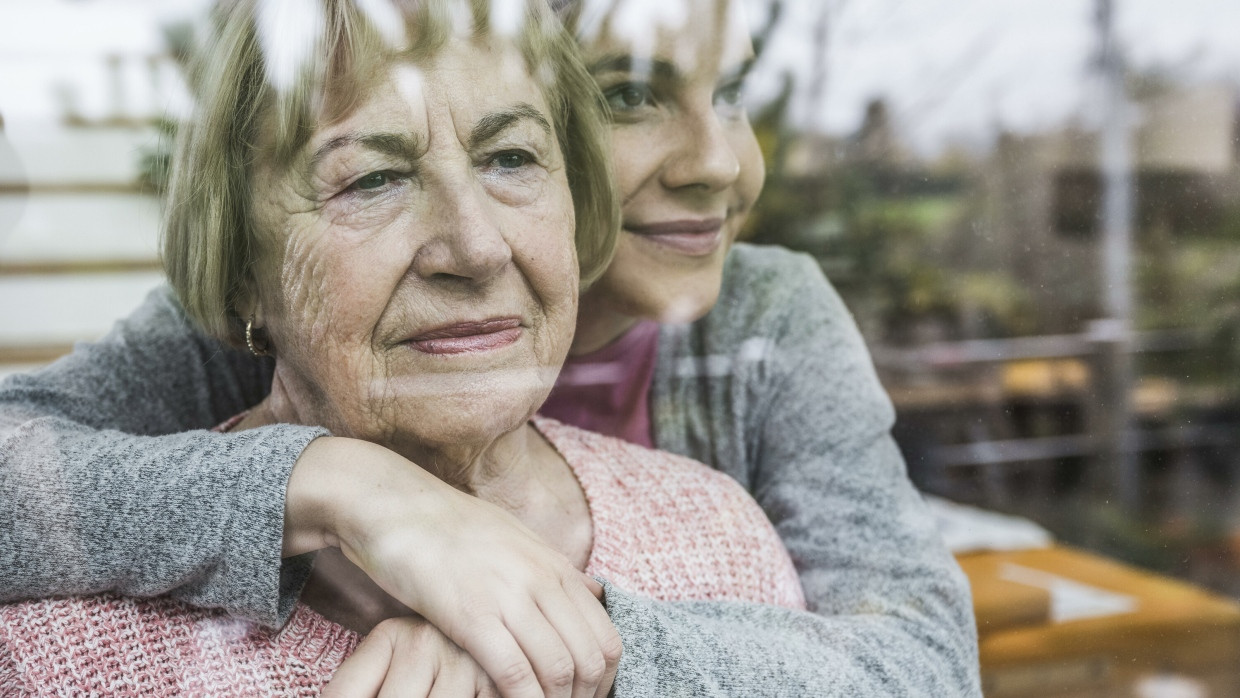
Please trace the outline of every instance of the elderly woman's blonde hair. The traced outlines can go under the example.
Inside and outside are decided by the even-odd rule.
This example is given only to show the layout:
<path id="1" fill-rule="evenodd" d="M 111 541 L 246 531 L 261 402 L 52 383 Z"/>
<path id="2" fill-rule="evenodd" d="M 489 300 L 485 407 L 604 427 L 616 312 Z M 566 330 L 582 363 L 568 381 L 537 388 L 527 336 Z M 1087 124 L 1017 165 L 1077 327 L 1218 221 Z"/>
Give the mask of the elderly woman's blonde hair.
<path id="1" fill-rule="evenodd" d="M 180 130 L 170 181 L 162 245 L 165 271 L 188 315 L 214 336 L 241 346 L 244 321 L 237 309 L 253 290 L 252 277 L 261 248 L 251 213 L 253 165 L 260 156 L 286 165 L 307 142 L 318 119 L 329 121 L 347 114 L 368 88 L 368 81 L 393 60 L 420 60 L 434 55 L 465 23 L 472 36 L 511 33 L 549 104 L 559 146 L 564 154 L 576 217 L 576 245 L 583 288 L 603 273 L 614 252 L 619 226 L 619 208 L 611 178 L 605 104 L 591 76 L 579 60 L 576 43 L 542 0 L 499 0 L 521 6 L 513 26 L 497 26 L 491 15 L 492 0 L 382 0 L 403 25 L 407 46 L 394 47 L 389 27 L 379 27 L 360 7 L 351 0 L 308 0 L 306 4 L 322 10 L 317 32 L 291 70 L 286 56 L 267 56 L 273 49 L 262 33 L 261 2 L 240 0 L 218 6 L 214 33 L 191 68 L 191 80 L 200 87 L 194 118 Z"/>

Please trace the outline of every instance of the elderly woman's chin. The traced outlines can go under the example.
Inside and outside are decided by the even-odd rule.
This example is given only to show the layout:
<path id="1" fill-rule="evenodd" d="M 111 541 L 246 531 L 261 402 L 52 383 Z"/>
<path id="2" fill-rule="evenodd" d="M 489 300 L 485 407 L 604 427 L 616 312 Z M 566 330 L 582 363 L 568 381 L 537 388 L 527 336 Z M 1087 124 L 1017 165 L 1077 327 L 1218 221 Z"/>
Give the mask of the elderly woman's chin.
<path id="1" fill-rule="evenodd" d="M 448 451 L 463 447 L 485 447 L 498 438 L 522 427 L 545 400 L 559 371 L 559 365 L 530 365 L 527 361 L 514 365 L 457 373 L 420 374 L 395 377 L 387 381 L 391 399 L 383 401 L 390 405 L 395 428 L 391 435 L 381 434 L 360 435 L 368 440 L 391 441 L 384 444 L 403 452 Z"/>
<path id="2" fill-rule="evenodd" d="M 549 395 L 572 338 L 573 283 L 561 289 L 529 293 L 555 277 L 529 268 L 523 274 L 515 265 L 500 276 L 522 277 L 521 285 L 495 284 L 505 292 L 454 299 L 439 297 L 421 313 L 404 312 L 414 303 L 402 303 L 400 292 L 386 308 L 401 307 L 402 312 L 381 314 L 376 333 L 367 332 L 361 303 L 332 302 L 323 307 L 324 325 L 334 330 L 321 333 L 306 330 L 321 325 L 298 315 L 277 317 L 270 323 L 281 350 L 277 354 L 273 394 L 246 427 L 283 420 L 326 427 L 337 435 L 361 439 L 387 446 L 414 460 L 465 460 L 523 426 Z M 435 296 L 430 289 L 422 289 L 420 301 Z M 356 331 L 342 330 L 349 320 L 356 322 Z M 559 276 L 571 276 L 574 270 L 566 266 Z"/>
<path id="3" fill-rule="evenodd" d="M 242 421 L 238 428 L 251 428 L 281 421 L 326 427 L 334 434 L 369 441 L 392 449 L 417 462 L 449 468 L 468 465 L 476 456 L 526 424 L 551 391 L 571 338 L 570 321 L 554 315 L 495 333 L 435 330 L 435 339 L 411 339 L 388 343 L 376 350 L 342 346 L 341 342 L 284 341 L 288 348 L 278 353 L 271 395 Z"/>

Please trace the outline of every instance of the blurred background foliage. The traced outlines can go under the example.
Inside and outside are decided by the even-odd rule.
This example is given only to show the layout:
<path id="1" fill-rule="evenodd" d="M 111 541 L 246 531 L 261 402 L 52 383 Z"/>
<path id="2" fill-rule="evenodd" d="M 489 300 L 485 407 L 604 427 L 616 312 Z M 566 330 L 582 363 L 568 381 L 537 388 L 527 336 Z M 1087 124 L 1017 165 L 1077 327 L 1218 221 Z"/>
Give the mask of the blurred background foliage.
<path id="1" fill-rule="evenodd" d="M 1104 192 L 1099 123 L 1088 112 L 1035 132 L 998 129 L 993 141 L 925 153 L 909 143 L 910 114 L 897 118 L 883 95 L 872 98 L 851 132 L 829 134 L 799 126 L 796 97 L 815 77 L 784 74 L 781 91 L 752 115 L 770 169 L 766 189 L 746 233 L 749 240 L 800 249 L 816 258 L 857 318 L 899 414 L 897 434 L 915 480 L 928 491 L 1035 518 L 1060 538 L 1240 594 L 1240 525 L 1235 486 L 1240 459 L 1240 222 L 1240 89 L 1234 81 L 1201 81 L 1165 65 L 1129 66 L 1124 81 L 1126 97 L 1139 117 L 1132 136 L 1131 371 L 1120 389 L 1128 401 L 1131 496 L 1125 499 L 1108 459 L 1115 365 L 1107 351 L 1103 236 L 1100 223 Z M 825 3 L 820 21 L 829 24 L 844 5 Z M 1081 81 L 1091 80 L 1089 64 L 1081 66 Z M 771 0 L 772 16 L 787 11 Z"/>

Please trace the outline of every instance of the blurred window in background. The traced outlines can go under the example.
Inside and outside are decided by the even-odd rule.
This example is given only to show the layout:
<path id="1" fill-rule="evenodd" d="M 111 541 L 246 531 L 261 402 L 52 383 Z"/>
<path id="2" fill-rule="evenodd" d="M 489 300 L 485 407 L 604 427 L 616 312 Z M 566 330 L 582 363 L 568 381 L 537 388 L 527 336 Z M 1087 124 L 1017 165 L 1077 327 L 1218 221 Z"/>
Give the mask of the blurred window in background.
<path id="1" fill-rule="evenodd" d="M 56 2 L 9 5 L 0 8 L 0 113 L 5 121 L 0 136 L 0 326 L 0 374 L 35 366 L 68 351 L 74 341 L 98 337 L 162 280 L 156 249 L 160 216 L 157 182 L 161 179 L 168 149 L 169 126 L 188 104 L 181 74 L 186 18 L 203 7 L 201 2 Z"/>

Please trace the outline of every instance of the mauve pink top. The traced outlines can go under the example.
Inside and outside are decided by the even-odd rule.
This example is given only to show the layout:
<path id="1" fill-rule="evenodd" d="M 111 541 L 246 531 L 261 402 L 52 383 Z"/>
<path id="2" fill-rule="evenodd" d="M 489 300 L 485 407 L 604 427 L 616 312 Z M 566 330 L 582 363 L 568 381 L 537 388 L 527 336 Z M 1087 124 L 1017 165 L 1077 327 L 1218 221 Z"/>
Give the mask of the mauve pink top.
<path id="1" fill-rule="evenodd" d="M 641 321 L 614 342 L 594 352 L 568 358 L 550 396 L 540 410 L 540 414 L 586 430 L 615 437 L 650 448 L 654 447 L 649 408 L 649 395 L 655 365 L 659 325 L 651 321 Z"/>

